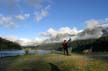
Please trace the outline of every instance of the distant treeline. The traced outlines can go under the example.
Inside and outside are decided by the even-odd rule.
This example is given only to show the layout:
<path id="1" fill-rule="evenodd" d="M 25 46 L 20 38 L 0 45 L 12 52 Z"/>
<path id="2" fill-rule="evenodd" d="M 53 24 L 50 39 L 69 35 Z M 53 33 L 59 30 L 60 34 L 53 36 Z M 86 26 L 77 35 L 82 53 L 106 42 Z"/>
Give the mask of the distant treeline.
<path id="1" fill-rule="evenodd" d="M 71 51 L 80 52 L 81 52 L 88 49 L 91 49 L 92 52 L 101 52 L 108 51 L 108 36 L 103 36 L 105 37 L 101 37 L 98 39 L 93 39 L 81 40 L 77 40 L 72 42 L 72 44 L 73 50 Z"/>
<path id="2" fill-rule="evenodd" d="M 45 43 L 47 44 L 43 44 L 37 45 L 35 49 L 39 49 L 48 50 L 61 50 L 62 48 L 62 47 L 61 43 Z"/>
<path id="3" fill-rule="evenodd" d="M 0 37 L 0 50 L 15 50 L 13 49 L 17 50 L 15 49 L 21 49 L 21 46 L 18 44 L 14 42 L 4 39 Z"/>
<path id="4" fill-rule="evenodd" d="M 99 52 L 108 51 L 108 36 L 103 36 L 105 37 L 101 37 L 97 39 L 92 39 L 80 40 L 76 40 L 71 42 L 71 47 L 74 49 L 71 51 L 76 52 L 83 52 L 84 50 L 88 50 L 89 49 L 93 51 L 91 52 Z M 45 44 L 42 44 L 35 47 L 35 49 L 39 49 L 52 50 L 62 50 L 62 43 L 49 43 Z"/>

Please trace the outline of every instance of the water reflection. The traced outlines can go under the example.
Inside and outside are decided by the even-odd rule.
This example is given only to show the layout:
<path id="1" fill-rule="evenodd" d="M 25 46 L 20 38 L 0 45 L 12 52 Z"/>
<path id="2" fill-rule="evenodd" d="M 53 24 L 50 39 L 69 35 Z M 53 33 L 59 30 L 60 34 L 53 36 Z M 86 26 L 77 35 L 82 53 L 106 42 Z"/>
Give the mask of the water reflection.
<path id="1" fill-rule="evenodd" d="M 25 50 L 13 50 L 11 51 L 0 51 L 0 57 L 15 56 L 22 55 L 26 54 L 25 53 Z M 52 52 L 49 50 L 30 50 L 29 49 L 28 54 L 47 54 Z"/>

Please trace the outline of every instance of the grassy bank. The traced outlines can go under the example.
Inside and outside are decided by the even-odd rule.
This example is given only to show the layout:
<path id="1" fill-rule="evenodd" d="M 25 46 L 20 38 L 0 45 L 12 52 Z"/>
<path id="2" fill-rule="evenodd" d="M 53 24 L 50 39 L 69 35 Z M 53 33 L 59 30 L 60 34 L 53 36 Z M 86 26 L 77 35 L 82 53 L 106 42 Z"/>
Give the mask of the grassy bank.
<path id="1" fill-rule="evenodd" d="M 49 54 L 45 55 L 27 55 L 23 56 L 11 57 L 1 58 L 0 61 L 1 62 L 0 67 L 1 70 L 0 71 L 108 71 L 108 62 L 106 58 L 106 60 L 98 58 L 94 58 L 86 56 L 74 54 L 72 54 L 69 56 L 65 56 L 61 54 Z"/>

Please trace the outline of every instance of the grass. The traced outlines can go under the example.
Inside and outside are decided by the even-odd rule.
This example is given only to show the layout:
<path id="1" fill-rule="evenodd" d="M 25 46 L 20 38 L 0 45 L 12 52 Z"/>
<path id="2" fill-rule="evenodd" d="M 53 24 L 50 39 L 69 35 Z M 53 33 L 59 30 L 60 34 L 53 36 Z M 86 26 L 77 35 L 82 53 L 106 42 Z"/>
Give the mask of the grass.
<path id="1" fill-rule="evenodd" d="M 108 71 L 108 63 L 107 58 L 105 61 L 104 59 L 102 60 L 103 59 L 94 58 L 82 55 L 74 54 L 69 55 L 71 56 L 67 56 L 60 54 L 48 54 L 46 55 L 26 55 L 22 56 L 12 57 L 1 58 L 0 61 L 1 62 L 0 67 L 0 71 Z"/>

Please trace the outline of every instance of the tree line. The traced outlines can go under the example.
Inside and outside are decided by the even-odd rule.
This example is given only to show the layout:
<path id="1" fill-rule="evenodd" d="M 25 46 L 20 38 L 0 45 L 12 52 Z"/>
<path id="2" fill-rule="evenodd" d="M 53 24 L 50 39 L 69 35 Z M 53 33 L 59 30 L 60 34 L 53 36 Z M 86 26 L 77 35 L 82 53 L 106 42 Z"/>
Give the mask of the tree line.
<path id="1" fill-rule="evenodd" d="M 79 52 L 81 52 L 85 50 L 91 49 L 93 53 L 94 52 L 101 52 L 108 51 L 108 36 L 103 36 L 105 37 L 101 37 L 97 39 L 93 39 L 79 40 L 73 41 L 71 45 L 72 45 L 73 49 L 72 51 Z"/>
<path id="2" fill-rule="evenodd" d="M 12 50 L 21 49 L 21 46 L 17 43 L 4 39 L 0 37 L 0 50 Z"/>

